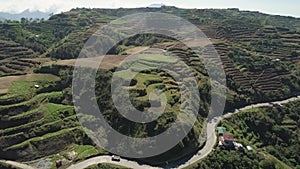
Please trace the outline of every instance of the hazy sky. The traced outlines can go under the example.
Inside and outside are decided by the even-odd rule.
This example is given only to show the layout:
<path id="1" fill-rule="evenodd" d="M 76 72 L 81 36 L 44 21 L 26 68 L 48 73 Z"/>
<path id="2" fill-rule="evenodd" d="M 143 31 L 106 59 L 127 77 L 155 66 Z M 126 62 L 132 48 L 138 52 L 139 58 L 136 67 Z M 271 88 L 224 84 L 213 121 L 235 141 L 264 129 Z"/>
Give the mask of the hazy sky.
<path id="1" fill-rule="evenodd" d="M 56 12 L 66 11 L 72 8 L 80 7 L 103 8 L 135 7 L 143 7 L 148 6 L 155 3 L 162 3 L 168 5 L 172 5 L 183 8 L 230 8 L 234 7 L 239 8 L 243 10 L 251 10 L 260 11 L 265 13 L 286 15 L 300 17 L 300 0 L 153 0 L 90 0 L 0 0 L 0 11 L 11 12 L 19 12 L 28 9 L 33 10 L 48 11 L 50 10 Z"/>

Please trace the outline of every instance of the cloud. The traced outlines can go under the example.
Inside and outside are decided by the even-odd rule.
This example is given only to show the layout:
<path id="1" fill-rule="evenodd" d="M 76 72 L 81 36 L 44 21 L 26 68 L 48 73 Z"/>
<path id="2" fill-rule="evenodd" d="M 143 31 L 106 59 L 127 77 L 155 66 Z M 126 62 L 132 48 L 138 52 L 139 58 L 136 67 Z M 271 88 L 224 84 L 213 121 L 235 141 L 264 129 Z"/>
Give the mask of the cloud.
<path id="1" fill-rule="evenodd" d="M 44 0 L 8 0 L 10 1 L 4 0 L 0 0 L 0 11 L 9 12 L 20 12 L 29 9 L 32 11 L 36 10 L 45 11 L 51 11 L 58 12 L 70 10 L 70 9 L 78 7 L 99 7 L 106 8 L 114 6 L 117 7 L 125 3 L 123 3 L 119 0 L 99 0 L 95 1 L 87 0 L 50 0 L 52 1 Z"/>
<path id="2" fill-rule="evenodd" d="M 13 12 L 15 13 L 23 11 L 27 9 L 34 11 L 38 10 L 43 11 L 52 11 L 57 13 L 58 12 L 67 11 L 73 8 L 79 7 L 104 8 L 110 8 L 129 7 L 133 7 L 137 6 L 141 6 L 137 4 L 143 4 L 144 2 L 145 1 L 131 0 L 133 1 L 114 0 L 48 0 L 8 0 L 0 0 L 0 11 L 7 12 Z"/>

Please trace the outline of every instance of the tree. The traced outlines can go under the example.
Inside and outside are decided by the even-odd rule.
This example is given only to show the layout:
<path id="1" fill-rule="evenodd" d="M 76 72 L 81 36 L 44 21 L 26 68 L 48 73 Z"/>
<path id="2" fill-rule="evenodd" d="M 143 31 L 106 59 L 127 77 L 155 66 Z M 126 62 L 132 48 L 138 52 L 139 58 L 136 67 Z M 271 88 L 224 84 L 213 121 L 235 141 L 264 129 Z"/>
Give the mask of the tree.
<path id="1" fill-rule="evenodd" d="M 25 18 L 23 16 L 21 19 L 21 23 L 24 24 L 25 24 L 29 21 Z"/>
<path id="2" fill-rule="evenodd" d="M 295 51 L 292 51 L 291 53 L 291 57 L 297 57 L 298 55 L 299 54 Z"/>
<path id="3" fill-rule="evenodd" d="M 269 159 L 262 161 L 261 163 L 261 167 L 264 169 L 276 169 L 275 164 L 272 160 L 267 160 Z"/>

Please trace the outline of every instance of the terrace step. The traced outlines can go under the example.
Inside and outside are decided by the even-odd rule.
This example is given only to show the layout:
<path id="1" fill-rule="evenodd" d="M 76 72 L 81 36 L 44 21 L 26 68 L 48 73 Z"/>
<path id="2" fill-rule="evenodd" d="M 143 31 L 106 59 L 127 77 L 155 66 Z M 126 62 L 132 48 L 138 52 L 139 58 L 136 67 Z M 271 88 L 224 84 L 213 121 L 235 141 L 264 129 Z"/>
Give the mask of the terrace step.
<path id="1" fill-rule="evenodd" d="M 26 125 L 36 120 L 38 120 L 42 118 L 44 112 L 41 107 L 41 106 L 38 107 L 33 109 L 22 113 L 14 116 L 10 116 L 6 122 L 6 120 L 2 118 L 1 121 L 1 127 L 2 129 L 4 125 L 5 127 L 5 129 L 3 130 L 10 130 L 10 128 L 13 128 L 18 127 L 24 125 Z M 0 133 L 1 133 L 5 132 L 2 130 L 2 132 L 0 129 Z"/>
<path id="2" fill-rule="evenodd" d="M 65 133 L 69 133 L 74 130 L 79 129 L 78 127 L 73 127 L 75 128 L 69 128 L 60 130 L 52 133 L 48 133 L 39 137 L 36 137 L 28 139 L 18 144 L 16 144 L 7 148 L 6 149 L 6 150 L 10 150 L 20 148 L 23 146 L 37 141 L 46 140 L 50 138 L 52 138 L 60 135 Z"/>
<path id="3" fill-rule="evenodd" d="M 9 130 L 11 131 L 4 134 L 8 137 L 6 138 L 13 138 L 15 134 L 16 135 L 20 135 L 20 137 L 23 139 L 17 139 L 13 142 L 10 142 L 4 138 L 0 141 L 7 142 L 11 145 L 4 146 L 7 147 L 24 142 L 25 140 L 30 139 L 35 137 L 39 137 L 44 135 L 48 133 L 51 133 L 56 132 L 62 130 L 62 126 L 59 124 L 63 124 L 64 122 L 73 121 L 76 119 L 76 115 L 74 116 L 70 116 L 63 119 L 58 119 L 60 120 L 46 122 L 40 121 L 35 121 L 31 122 L 28 124 L 21 125 L 19 126 L 14 130 Z M 69 128 L 74 127 L 78 124 L 74 123 L 69 123 L 73 125 L 68 126 L 64 126 L 64 128 Z M 41 129 L 40 131 L 36 131 L 37 129 Z M 22 133 L 23 136 L 21 136 Z M 3 134 L 5 133 L 0 133 Z"/>
<path id="4" fill-rule="evenodd" d="M 27 67 L 18 65 L 15 65 L 10 63 L 5 65 L 7 66 L 5 67 L 12 69 L 16 71 L 22 71 L 26 70 Z"/>
<path id="5" fill-rule="evenodd" d="M 5 66 L 0 66 L 0 71 L 4 72 L 5 73 L 12 73 L 16 72 L 16 70 L 9 68 Z"/>
<path id="6" fill-rule="evenodd" d="M 15 60 L 9 63 L 22 66 L 29 67 L 34 67 L 34 64 L 27 62 L 26 62 L 19 60 Z"/>

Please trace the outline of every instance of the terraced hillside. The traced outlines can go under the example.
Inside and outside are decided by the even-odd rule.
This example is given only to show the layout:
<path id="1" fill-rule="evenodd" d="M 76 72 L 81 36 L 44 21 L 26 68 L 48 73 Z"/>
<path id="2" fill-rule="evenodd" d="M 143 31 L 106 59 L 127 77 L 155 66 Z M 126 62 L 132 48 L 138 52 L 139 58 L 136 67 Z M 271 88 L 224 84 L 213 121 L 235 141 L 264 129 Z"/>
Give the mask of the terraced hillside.
<path id="1" fill-rule="evenodd" d="M 36 159 L 50 155 L 52 161 L 58 158 L 65 160 L 64 164 L 66 165 L 74 160 L 81 160 L 93 155 L 106 153 L 99 149 L 92 147 L 92 142 L 86 136 L 78 122 L 73 106 L 66 104 L 66 97 L 63 90 L 65 86 L 59 77 L 49 74 L 30 74 L 21 76 L 6 76 L 1 78 L 13 78 L 7 93 L 0 96 L 0 152 L 0 158 L 21 161 L 27 161 Z M 56 164 L 51 162 L 50 167 Z M 39 165 L 34 162 L 33 165 Z"/>
<path id="2" fill-rule="evenodd" d="M 169 56 L 163 54 L 163 50 L 151 49 L 145 51 L 138 55 L 139 59 L 130 68 L 131 73 L 138 73 L 134 78 L 137 84 L 132 84 L 128 89 L 132 96 L 137 96 L 132 99 L 140 101 L 136 103 L 140 104 L 142 105 L 135 105 L 136 108 L 146 109 L 150 107 L 148 101 L 151 92 L 155 89 L 163 90 L 161 92 L 166 92 L 167 100 L 157 103 L 158 109 L 162 105 L 167 103 L 168 104 L 165 111 L 174 112 L 178 112 L 181 103 L 180 96 L 180 87 L 184 80 L 183 78 L 181 82 L 174 80 L 180 78 L 184 72 L 187 73 L 190 71 L 181 65 L 180 61 Z M 173 64 L 173 69 L 172 67 L 173 72 L 165 72 L 162 70 L 155 70 L 162 64 Z M 128 72 L 121 71 L 117 71 L 116 75 L 126 79 L 126 76 L 128 76 Z M 152 54 L 155 50 L 156 54 Z"/>
<path id="3" fill-rule="evenodd" d="M 194 94 L 187 90 L 190 78 L 189 73 L 194 72 L 187 67 L 184 67 L 182 61 L 173 57 L 167 52 L 163 50 L 155 48 L 144 50 L 138 55 L 130 56 L 135 58 L 122 63 L 114 73 L 115 79 L 111 79 L 112 72 L 105 76 L 97 76 L 97 88 L 101 88 L 101 90 L 96 90 L 98 104 L 101 109 L 102 113 L 112 127 L 122 133 L 134 137 L 145 137 L 154 136 L 163 132 L 176 121 L 176 117 L 179 113 L 196 104 L 197 100 L 183 99 Z M 203 127 L 202 122 L 206 119 L 201 116 L 206 113 L 206 104 L 199 108 L 199 115 L 193 129 L 186 138 L 173 148 L 162 155 L 153 158 L 143 159 L 144 161 L 155 164 L 160 164 L 167 160 L 176 160 L 190 153 L 199 146 L 203 144 L 196 141 Z M 111 99 L 103 99 L 105 96 L 111 98 L 110 88 L 110 84 L 106 84 L 102 81 L 110 81 L 116 79 L 115 83 L 130 82 L 130 86 L 121 86 L 121 90 L 116 86 L 115 92 L 119 93 L 115 97 L 121 97 L 123 91 L 128 91 L 131 103 L 122 106 L 122 110 L 127 114 L 132 108 L 131 104 L 139 111 L 147 112 L 151 118 L 157 116 L 157 120 L 152 121 L 148 123 L 143 123 L 137 124 L 121 116 L 113 105 L 118 103 L 113 103 Z M 110 138 L 110 132 L 107 132 L 108 138 Z M 175 153 L 180 155 L 170 157 Z M 168 68 L 171 71 L 163 71 Z M 85 97 L 83 93 L 80 97 Z M 159 67 L 165 67 L 161 70 Z"/>
<path id="4" fill-rule="evenodd" d="M 38 77 L 36 76 L 34 80 L 26 79 L 28 80 L 19 80 L 13 81 L 7 94 L 1 96 L 1 102 L 0 106 L 1 114 L 1 124 L 0 128 L 1 134 L 1 149 L 3 157 L 14 158 L 18 158 L 23 153 L 25 153 L 23 156 L 30 156 L 29 149 L 26 155 L 25 151 L 21 151 L 23 147 L 28 147 L 30 143 L 30 139 L 36 137 L 41 136 L 47 133 L 47 128 L 41 129 L 39 132 L 38 130 L 34 131 L 36 127 L 48 124 L 47 123 L 47 118 L 43 119 L 43 116 L 48 117 L 48 122 L 54 122 L 49 116 L 51 117 L 53 112 L 59 110 L 59 105 L 55 105 L 54 102 L 59 103 L 62 96 L 62 92 L 42 93 L 38 94 L 39 89 L 37 89 L 33 86 L 36 84 L 41 84 L 51 82 L 51 81 L 46 80 L 52 76 L 48 75 L 42 75 L 47 79 L 43 79 L 42 76 Z M 19 155 L 16 151 L 13 153 L 8 153 L 13 150 L 19 149 Z M 59 80 L 58 77 L 52 77 L 55 81 Z"/>
<path id="5" fill-rule="evenodd" d="M 1 59 L 3 59 L 11 57 L 34 57 L 35 55 L 33 51 L 25 47 L 23 47 L 19 44 L 12 41 L 8 41 L 2 40 L 0 42 L 0 53 Z"/>
<path id="6" fill-rule="evenodd" d="M 152 136 L 162 132 L 172 124 L 175 120 L 181 105 L 185 106 L 190 105 L 189 100 L 180 100 L 180 89 L 182 82 L 174 79 L 183 75 L 194 76 L 197 81 L 201 99 L 197 122 L 186 138 L 170 151 L 164 154 L 145 161 L 155 164 L 178 159 L 193 152 L 204 143 L 196 139 L 203 126 L 202 122 L 206 119 L 210 100 L 210 93 L 211 83 L 202 59 L 206 58 L 209 62 L 223 67 L 227 76 L 227 110 L 240 107 L 253 102 L 266 102 L 272 100 L 285 98 L 300 93 L 300 63 L 299 18 L 293 18 L 267 15 L 256 12 L 241 11 L 234 9 L 223 10 L 203 9 L 205 10 L 169 8 L 163 8 L 115 9 L 76 9 L 53 16 L 48 21 L 21 23 L 0 23 L 1 30 L 0 39 L 0 158 L 27 161 L 47 157 L 51 158 L 52 162 L 56 159 L 63 159 L 71 163 L 94 155 L 107 153 L 93 145 L 90 139 L 83 132 L 76 118 L 72 101 L 72 72 L 77 56 L 86 40 L 100 27 L 113 20 L 125 15 L 140 12 L 163 12 L 180 16 L 190 21 L 201 29 L 212 41 L 212 45 L 207 45 L 201 56 L 197 55 L 181 43 L 162 35 L 138 35 L 125 40 L 114 47 L 104 59 L 97 74 L 98 86 L 104 88 L 96 91 L 98 104 L 110 109 L 104 113 L 111 125 L 127 135 L 142 137 Z M 131 86 L 126 88 L 130 94 L 130 100 L 137 110 L 148 110 L 156 112 L 166 103 L 166 111 L 159 120 L 147 125 L 133 125 L 130 121 L 120 117 L 109 98 L 110 90 L 110 82 L 113 73 L 126 80 L 126 66 L 121 70 L 116 69 L 128 55 L 140 53 L 140 57 L 127 72 L 138 73 L 131 82 Z M 152 95 L 153 90 L 165 92 L 166 98 L 160 102 L 151 103 L 151 97 L 160 97 L 160 94 Z M 168 73 L 155 69 L 162 63 L 168 63 L 173 71 Z M 98 68 L 93 58 L 83 58 L 79 61 L 86 62 L 91 68 Z M 188 65 L 190 70 L 183 67 L 181 61 Z M 216 49 L 221 59 L 221 63 L 214 51 Z M 180 59 L 173 59 L 176 55 Z"/>
<path id="7" fill-rule="evenodd" d="M 201 75 L 207 75 L 203 62 L 202 57 L 203 57 L 210 62 L 223 67 L 227 76 L 227 85 L 230 94 L 235 95 L 241 99 L 247 97 L 249 102 L 257 102 L 270 99 L 275 97 L 279 97 L 285 92 L 288 96 L 298 90 L 299 86 L 299 78 L 297 81 L 297 74 L 290 70 L 288 68 L 284 62 L 280 60 L 275 60 L 269 56 L 263 56 L 244 49 L 242 47 L 238 47 L 239 43 L 230 43 L 221 39 L 212 39 L 213 43 L 214 44 L 206 46 L 207 50 L 200 57 L 194 54 L 187 51 L 187 50 L 182 44 L 175 42 L 168 42 L 154 45 L 154 47 L 166 50 L 172 52 L 181 58 L 198 72 L 198 79 L 201 79 Z M 215 48 L 220 56 L 215 55 L 213 52 Z M 219 56 L 222 62 L 218 59 Z"/>
<path id="8" fill-rule="evenodd" d="M 73 151 L 77 153 L 67 160 L 73 159 L 76 160 L 85 158 L 93 154 L 102 153 L 96 148 L 75 146 L 77 144 L 91 144 L 79 125 L 73 106 L 66 104 L 65 98 L 63 90 L 67 87 L 66 82 L 62 81 L 60 77 L 50 74 L 39 74 L 33 73 L 39 66 L 52 60 L 43 58 L 34 58 L 34 53 L 26 48 L 22 47 L 16 43 L 5 41 L 1 41 L 3 51 L 5 51 L 6 57 L 1 59 L 1 68 L 0 87 L 0 158 L 23 161 L 36 159 L 42 157 L 55 154 L 61 152 L 65 154 Z M 16 52 L 18 48 L 22 52 Z M 86 149 L 88 151 L 83 153 Z"/>
<path id="9" fill-rule="evenodd" d="M 32 72 L 32 70 L 40 63 L 33 62 L 29 62 L 25 60 L 21 59 L 6 59 L 1 61 L 0 72 L 0 76 L 16 75 L 20 75 Z"/>
<path id="10" fill-rule="evenodd" d="M 22 61 L 21 58 L 30 57 L 35 57 L 35 53 L 32 50 L 22 46 L 19 44 L 12 41 L 10 41 L 0 40 L 0 76 L 18 74 L 23 74 L 29 71 L 35 66 L 35 64 L 26 62 L 27 61 Z"/>

